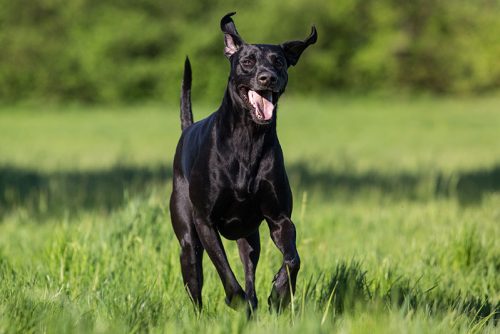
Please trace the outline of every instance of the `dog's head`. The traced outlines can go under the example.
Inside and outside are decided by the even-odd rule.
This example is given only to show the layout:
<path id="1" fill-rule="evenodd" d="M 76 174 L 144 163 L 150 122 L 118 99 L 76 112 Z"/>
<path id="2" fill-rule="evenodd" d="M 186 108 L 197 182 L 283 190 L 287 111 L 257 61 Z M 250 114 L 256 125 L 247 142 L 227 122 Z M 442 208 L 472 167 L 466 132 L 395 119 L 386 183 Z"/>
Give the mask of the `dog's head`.
<path id="1" fill-rule="evenodd" d="M 238 33 L 231 17 L 234 13 L 230 13 L 222 18 L 221 23 L 225 44 L 224 53 L 231 63 L 231 70 L 229 82 L 234 102 L 250 113 L 252 120 L 259 124 L 266 124 L 271 122 L 275 116 L 275 108 L 280 96 L 284 91 L 288 80 L 287 69 L 297 63 L 303 51 L 310 45 L 315 43 L 317 39 L 317 33 L 314 25 L 309 37 L 302 41 L 289 41 L 280 45 L 250 44 L 245 43 Z"/>

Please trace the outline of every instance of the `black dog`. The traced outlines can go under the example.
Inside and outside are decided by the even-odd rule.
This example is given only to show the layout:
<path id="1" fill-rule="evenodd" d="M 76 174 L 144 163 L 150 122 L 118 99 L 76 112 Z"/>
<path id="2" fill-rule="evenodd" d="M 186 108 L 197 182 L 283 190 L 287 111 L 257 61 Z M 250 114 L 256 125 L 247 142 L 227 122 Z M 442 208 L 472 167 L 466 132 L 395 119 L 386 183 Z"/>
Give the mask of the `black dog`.
<path id="1" fill-rule="evenodd" d="M 283 156 L 276 132 L 276 115 L 277 103 L 287 84 L 287 68 L 296 64 L 302 52 L 318 38 L 314 26 L 310 36 L 303 41 L 292 41 L 279 45 L 246 44 L 239 35 L 231 18 L 234 12 L 222 17 L 221 26 L 225 39 L 224 52 L 232 65 L 226 91 L 221 105 L 218 110 L 203 120 L 193 123 L 190 98 L 191 82 L 190 60 L 186 59 L 181 97 L 181 126 L 183 131 L 176 150 L 173 167 L 173 190 L 170 201 L 171 218 L 173 227 L 181 246 L 180 257 L 184 284 L 195 304 L 201 308 L 203 276 L 202 269 L 202 256 L 205 249 L 214 264 L 222 282 L 226 296 L 226 303 L 234 308 L 246 303 L 253 311 L 257 306 L 257 298 L 255 290 L 255 273 L 260 251 L 259 226 L 263 219 L 267 221 L 272 239 L 283 255 L 283 264 L 274 278 L 272 290 L 268 300 L 270 308 L 278 310 L 290 302 L 290 291 L 294 292 L 300 261 L 296 246 L 296 231 L 290 218 L 292 211 L 292 196 L 285 169 Z M 220 235 L 237 242 L 245 273 L 245 292 L 241 287 L 229 265 L 221 240 Z"/>

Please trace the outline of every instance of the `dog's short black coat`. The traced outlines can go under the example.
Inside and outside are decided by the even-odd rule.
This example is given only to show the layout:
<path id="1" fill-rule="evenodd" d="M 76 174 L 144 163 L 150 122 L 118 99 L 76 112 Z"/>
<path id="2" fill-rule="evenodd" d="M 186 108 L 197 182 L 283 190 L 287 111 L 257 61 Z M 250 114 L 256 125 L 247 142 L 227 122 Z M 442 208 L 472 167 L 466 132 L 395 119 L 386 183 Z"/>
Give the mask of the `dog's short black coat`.
<path id="1" fill-rule="evenodd" d="M 300 260 L 296 247 L 296 231 L 290 218 L 292 211 L 292 195 L 285 170 L 283 156 L 276 132 L 276 105 L 287 84 L 287 68 L 296 64 L 302 52 L 317 39 L 316 30 L 313 26 L 310 36 L 304 40 L 287 42 L 280 45 L 247 44 L 240 37 L 231 18 L 234 12 L 222 17 L 221 26 L 225 41 L 224 52 L 231 64 L 230 76 L 222 103 L 218 110 L 203 120 L 193 123 L 190 98 L 191 82 L 191 66 L 186 58 L 181 97 L 181 126 L 183 131 L 176 150 L 173 168 L 173 190 L 170 201 L 171 218 L 174 230 L 181 246 L 181 266 L 184 283 L 189 294 L 196 305 L 201 308 L 203 276 L 202 269 L 202 256 L 205 249 L 215 266 L 224 287 L 227 304 L 233 308 L 247 304 L 249 313 L 257 307 L 257 297 L 255 291 L 255 272 L 260 252 L 259 224 L 265 219 L 269 226 L 271 238 L 283 255 L 283 262 L 273 281 L 273 286 L 268 301 L 270 308 L 278 310 L 290 302 L 290 291 L 294 291 Z M 237 242 L 245 273 L 245 291 L 241 287 L 229 265 L 221 240 L 220 235 Z"/>

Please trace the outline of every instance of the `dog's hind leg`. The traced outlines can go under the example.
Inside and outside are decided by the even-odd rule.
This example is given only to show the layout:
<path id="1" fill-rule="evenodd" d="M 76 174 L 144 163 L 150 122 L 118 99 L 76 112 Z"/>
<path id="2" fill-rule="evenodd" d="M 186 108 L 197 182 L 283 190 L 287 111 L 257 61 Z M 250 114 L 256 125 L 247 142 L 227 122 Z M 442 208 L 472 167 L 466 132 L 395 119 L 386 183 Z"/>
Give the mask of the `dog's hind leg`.
<path id="1" fill-rule="evenodd" d="M 200 311 L 202 307 L 202 292 L 203 280 L 202 259 L 204 250 L 194 226 L 192 215 L 192 206 L 188 198 L 183 198 L 180 194 L 183 192 L 173 191 L 170 203 L 171 218 L 174 230 L 181 246 L 180 258 L 182 275 L 185 287 L 195 306 Z M 175 184 L 173 189 L 177 188 Z"/>
<path id="2" fill-rule="evenodd" d="M 203 248 L 195 231 L 193 226 L 189 227 L 192 231 L 184 236 L 181 242 L 181 252 L 180 257 L 183 280 L 186 288 L 194 304 L 201 310 L 202 306 L 202 299 L 203 273 L 202 266 Z"/>
<path id="3" fill-rule="evenodd" d="M 245 238 L 241 238 L 237 240 L 239 251 L 240 257 L 244 267 L 245 277 L 245 289 L 249 304 L 252 313 L 257 307 L 258 301 L 255 290 L 255 275 L 257 264 L 259 260 L 260 252 L 260 237 L 258 229 L 257 231 Z"/>

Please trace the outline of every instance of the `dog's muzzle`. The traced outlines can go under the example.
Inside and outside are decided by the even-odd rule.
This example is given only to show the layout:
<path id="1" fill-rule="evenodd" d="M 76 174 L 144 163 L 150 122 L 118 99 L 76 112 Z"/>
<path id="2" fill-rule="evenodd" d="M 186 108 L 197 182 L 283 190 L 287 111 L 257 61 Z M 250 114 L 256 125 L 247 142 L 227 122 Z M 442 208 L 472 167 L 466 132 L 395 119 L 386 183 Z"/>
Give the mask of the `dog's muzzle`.
<path id="1" fill-rule="evenodd" d="M 268 121 L 268 120 L 272 119 L 273 113 L 275 106 L 273 99 L 273 95 L 272 91 L 258 91 L 248 90 L 248 99 L 251 105 L 253 106 L 256 117 L 260 120 L 264 120 Z"/>

